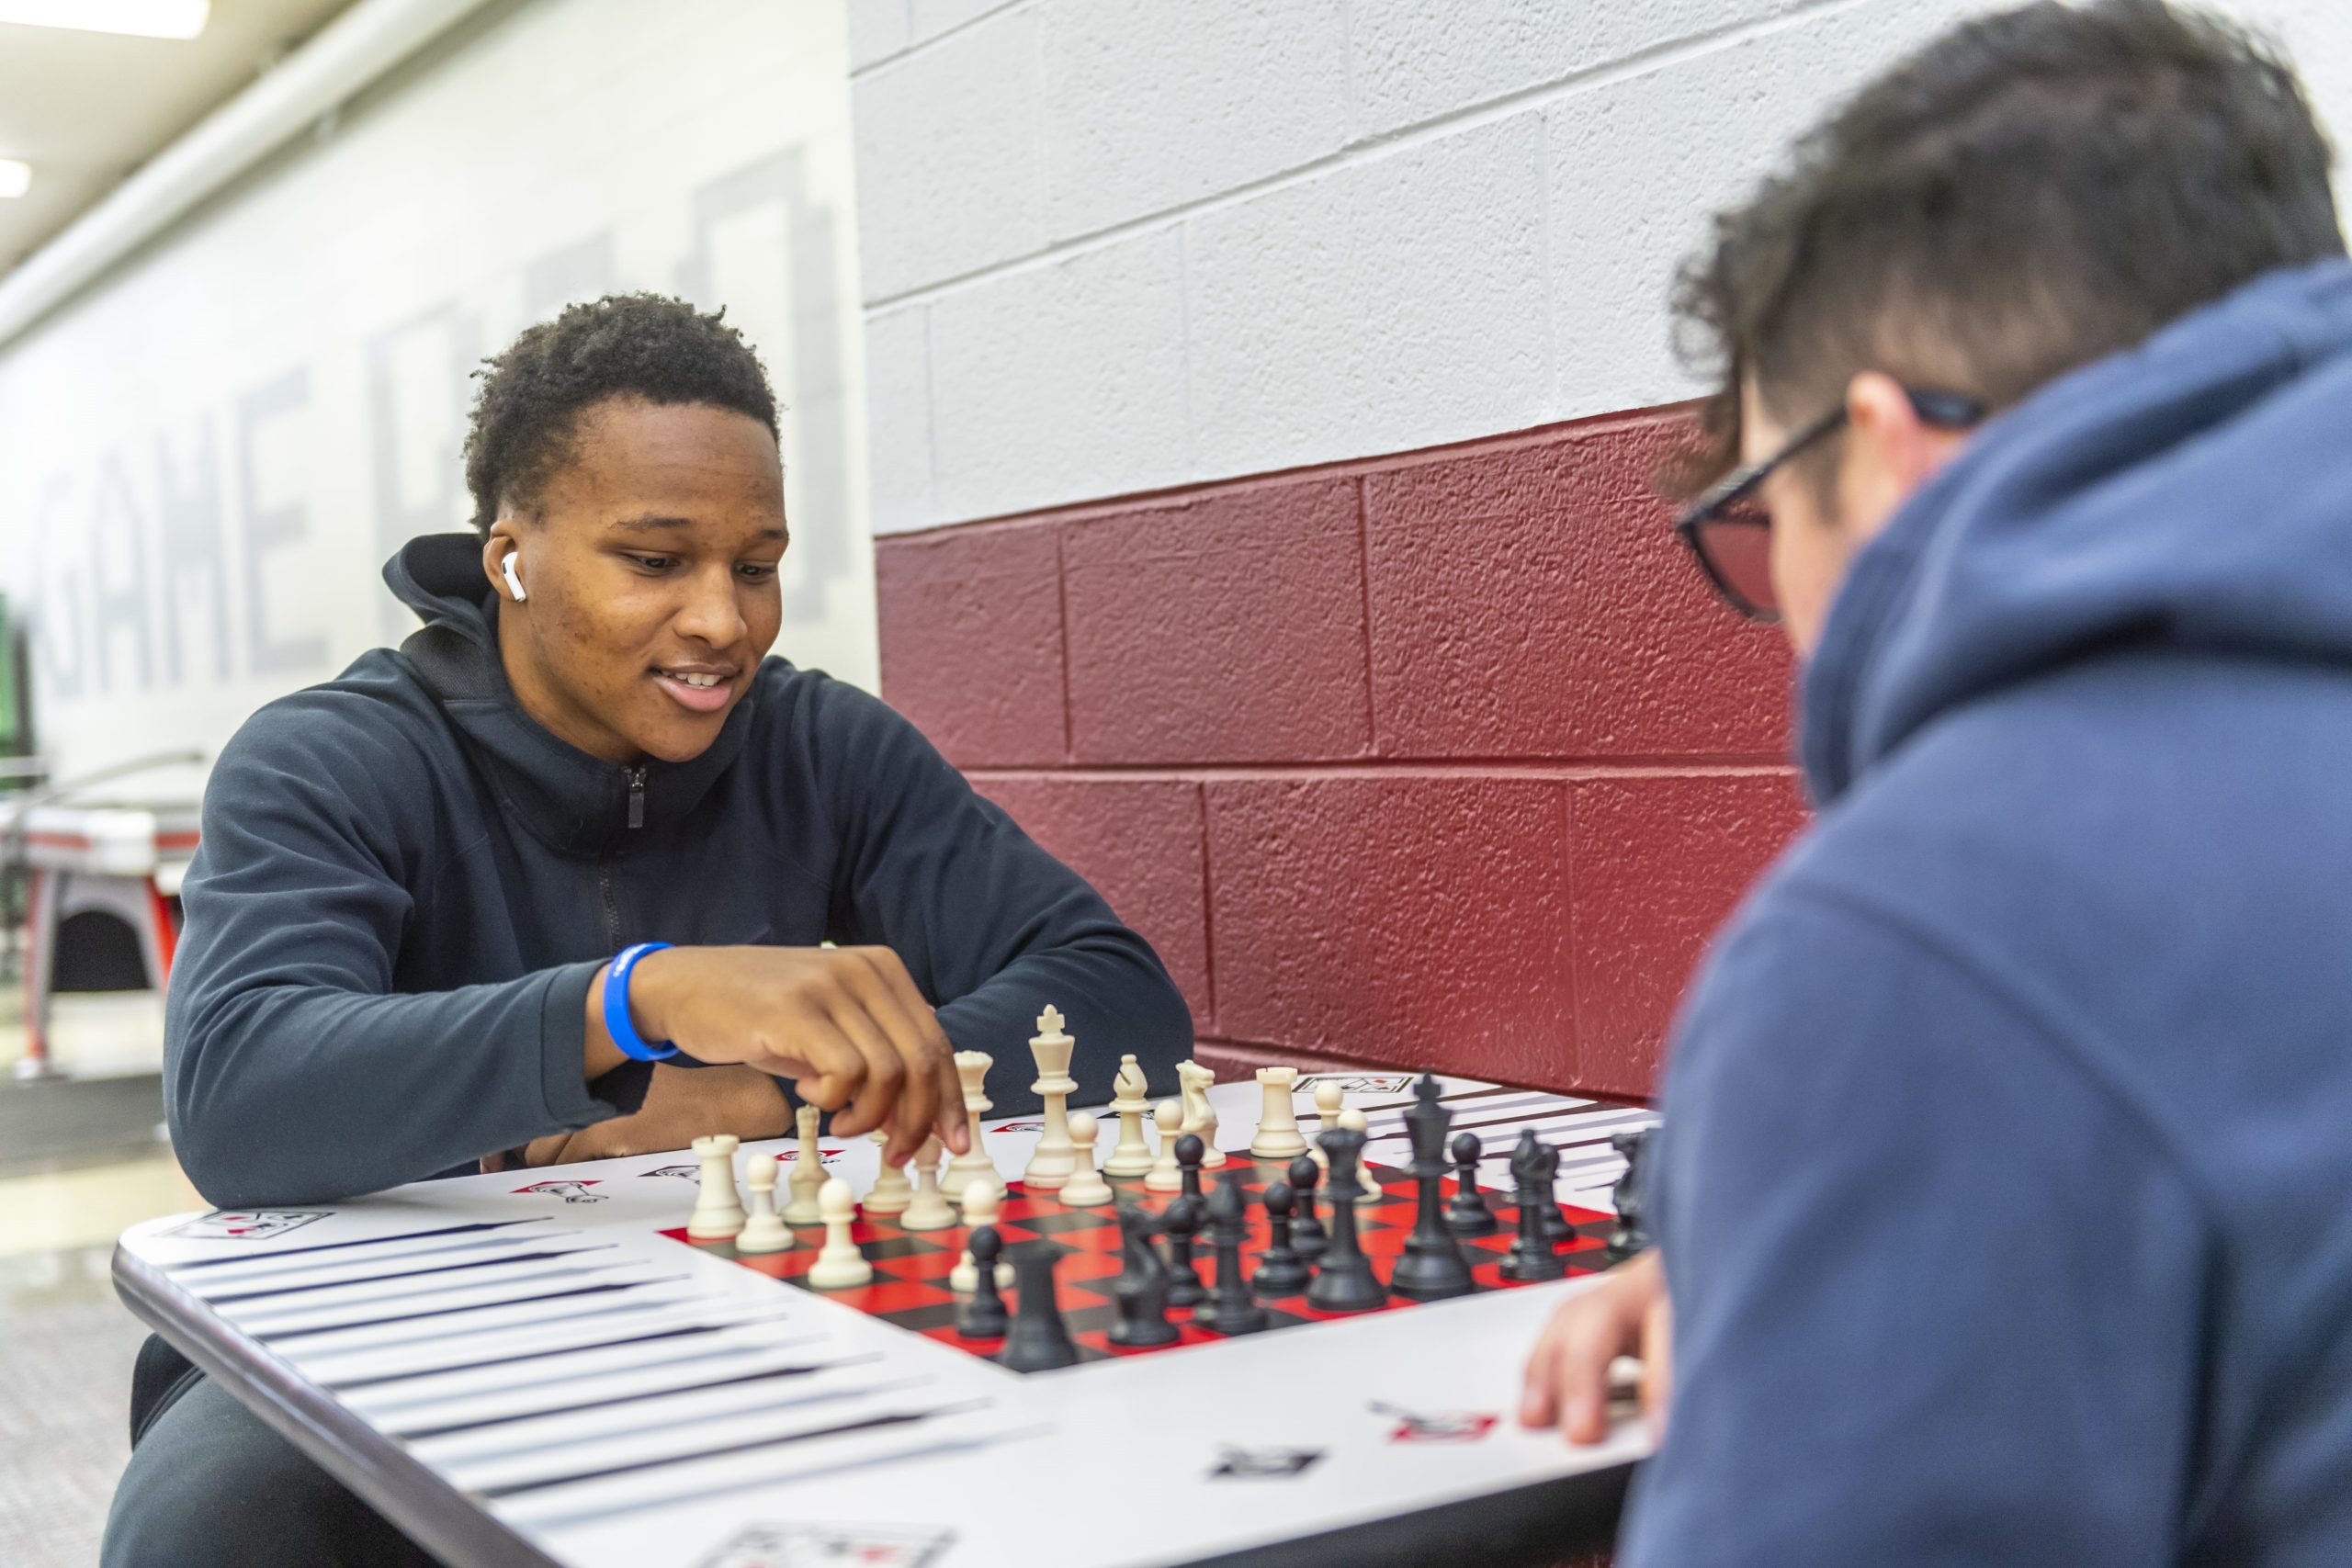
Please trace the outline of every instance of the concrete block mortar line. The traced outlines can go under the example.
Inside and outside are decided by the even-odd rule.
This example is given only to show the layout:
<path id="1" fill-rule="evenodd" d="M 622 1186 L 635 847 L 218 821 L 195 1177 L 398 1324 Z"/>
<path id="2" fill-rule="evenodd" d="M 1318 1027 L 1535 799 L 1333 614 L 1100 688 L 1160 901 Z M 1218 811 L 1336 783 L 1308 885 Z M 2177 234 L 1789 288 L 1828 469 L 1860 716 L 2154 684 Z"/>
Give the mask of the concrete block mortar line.
<path id="1" fill-rule="evenodd" d="M 1037 0 L 1005 0 L 1001 4 L 925 38 L 911 38 L 913 24 L 910 22 L 910 42 L 900 49 L 850 72 L 850 79 L 854 82 L 890 69 L 967 33 L 1011 11 L 1030 7 L 1037 4 Z M 866 0 L 849 0 L 853 4 L 864 4 Z"/>
<path id="2" fill-rule="evenodd" d="M 1064 766 L 974 764 L 958 769 L 972 780 L 1049 780 L 1058 782 L 1193 782 L 1204 784 L 1228 782 L 1432 780 L 1468 782 L 1504 778 L 1566 783 L 1591 781 L 1724 777 L 1783 777 L 1794 784 L 1799 777 L 1794 764 L 1781 757 L 1635 757 L 1632 758 L 1431 759 L 1393 758 L 1197 763 L 1180 761 L 1122 763 L 1091 762 Z"/>
<path id="3" fill-rule="evenodd" d="M 1743 43 L 1870 4 L 1871 0 L 1810 0 L 1777 16 L 1743 20 L 1657 44 L 1549 82 L 1483 100 L 1405 126 L 1373 134 L 1293 167 L 1205 196 L 1052 242 L 1023 256 L 991 263 L 893 293 L 865 298 L 864 304 L 870 310 L 949 294 L 984 281 L 1041 267 L 1177 219 L 1239 204 L 1266 192 L 1302 183 L 1347 164 L 1393 152 L 1505 118 L 1534 105 L 1542 107 Z M 998 11 L 967 26 L 978 26 L 1004 12 Z M 898 58 L 902 61 L 921 51 L 919 47 Z"/>

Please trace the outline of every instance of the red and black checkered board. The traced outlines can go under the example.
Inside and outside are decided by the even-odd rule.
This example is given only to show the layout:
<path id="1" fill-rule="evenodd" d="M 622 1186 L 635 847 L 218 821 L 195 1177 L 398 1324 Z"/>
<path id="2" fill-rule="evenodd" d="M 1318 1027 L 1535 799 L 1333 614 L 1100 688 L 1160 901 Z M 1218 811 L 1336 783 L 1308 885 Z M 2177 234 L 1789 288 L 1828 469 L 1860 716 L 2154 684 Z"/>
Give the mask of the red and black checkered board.
<path id="1" fill-rule="evenodd" d="M 1031 1196 L 1015 1181 L 1001 1209 L 998 1229 L 1008 1247 L 1045 1238 L 1069 1249 L 1057 1269 L 1060 1305 L 1083 1361 L 1152 1352 L 1111 1345 L 1107 1333 L 1118 1319 L 1113 1290 L 1121 1268 L 1121 1235 L 1114 1203 L 1078 1209 L 1044 1195 Z M 966 1247 L 965 1227 L 912 1233 L 884 1218 L 859 1218 L 852 1232 L 876 1274 L 868 1286 L 818 1292 L 899 1326 L 993 1359 L 1001 1340 L 964 1340 L 954 1328 L 958 1301 L 946 1279 Z M 1401 1169 L 1374 1165 L 1385 1195 L 1380 1202 L 1357 1205 L 1357 1225 L 1363 1247 L 1385 1282 L 1412 1228 L 1419 1202 L 1416 1183 Z M 742 1257 L 726 1243 L 690 1242 L 683 1227 L 661 1233 L 801 1288 L 822 1243 L 822 1226 L 795 1227 L 799 1246 L 786 1253 Z M 1503 1196 L 1488 1193 L 1500 1229 L 1487 1236 L 1460 1238 L 1478 1292 L 1514 1288 L 1498 1271 L 1516 1230 L 1516 1209 Z M 1564 1210 L 1576 1234 L 1557 1244 L 1570 1274 L 1595 1272 L 1608 1266 L 1603 1239 L 1613 1222 L 1609 1215 L 1572 1207 Z M 1341 1316 L 1312 1308 L 1302 1294 L 1264 1298 L 1272 1328 L 1281 1329 Z M 1204 1190 L 1219 1181 L 1238 1181 L 1254 1198 L 1275 1170 L 1237 1155 L 1222 1169 L 1202 1172 Z M 1173 1195 L 1145 1192 L 1140 1179 L 1113 1179 L 1118 1201 L 1161 1212 Z M 1265 1212 L 1253 1201 L 1244 1258 L 1252 1269 L 1269 1237 Z M 1166 1349 L 1223 1337 L 1193 1323 L 1189 1309 L 1170 1310 L 1182 1337 Z M 1213 1251 L 1204 1235 L 1195 1249 L 1203 1283 L 1214 1285 Z M 1329 1225 L 1329 1194 L 1318 1190 L 1318 1210 Z M 1392 1295 L 1385 1311 L 1420 1304 Z"/>

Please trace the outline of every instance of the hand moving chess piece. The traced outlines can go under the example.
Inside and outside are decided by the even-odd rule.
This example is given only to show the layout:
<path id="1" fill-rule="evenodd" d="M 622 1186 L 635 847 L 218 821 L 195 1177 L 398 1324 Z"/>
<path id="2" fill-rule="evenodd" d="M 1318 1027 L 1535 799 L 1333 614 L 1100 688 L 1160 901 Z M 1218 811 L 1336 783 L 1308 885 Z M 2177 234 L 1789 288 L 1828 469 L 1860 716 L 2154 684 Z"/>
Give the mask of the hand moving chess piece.
<path id="1" fill-rule="evenodd" d="M 1072 1171 L 1057 1195 L 1063 1204 L 1075 1207 L 1096 1206 L 1112 1202 L 1115 1195 L 1095 1167 L 1095 1146 L 1100 1128 L 1095 1117 L 1082 1111 L 1069 1117 L 1069 1132 L 1072 1146 Z"/>
<path id="2" fill-rule="evenodd" d="M 1292 1162 L 1288 1170 L 1289 1185 L 1294 1194 L 1297 1213 L 1293 1228 L 1294 1245 L 1300 1258 L 1311 1261 L 1320 1257 L 1327 1248 L 1328 1236 L 1317 1212 L 1317 1187 L 1325 1168 L 1310 1157 L 1301 1156 Z"/>
<path id="3" fill-rule="evenodd" d="M 868 1216 L 894 1216 L 903 1213 L 910 1205 L 913 1189 L 905 1167 L 882 1163 L 876 1179 L 861 1205 Z M 889 1134 L 888 1128 L 880 1128 L 869 1135 L 878 1153 L 888 1145 Z"/>
<path id="4" fill-rule="evenodd" d="M 688 1236 L 695 1240 L 730 1240 L 742 1229 L 747 1218 L 735 1184 L 733 1156 L 741 1142 L 735 1135 L 720 1134 L 695 1138 L 690 1146 L 701 1161 L 700 1186 L 696 1203 L 689 1220 Z"/>
<path id="5" fill-rule="evenodd" d="M 1307 1145 L 1296 1122 L 1293 1096 L 1298 1075 L 1296 1068 L 1277 1066 L 1258 1069 L 1255 1076 L 1262 1093 L 1262 1106 L 1258 1128 L 1248 1151 L 1256 1159 L 1285 1162 L 1306 1152 Z"/>
<path id="6" fill-rule="evenodd" d="M 1539 1282 L 1561 1278 L 1566 1273 L 1544 1223 L 1545 1211 L 1556 1212 L 1553 1183 L 1558 1157 L 1531 1128 L 1523 1130 L 1510 1163 L 1515 1184 L 1517 1235 L 1500 1269 L 1501 1277 L 1518 1283 Z"/>
<path id="7" fill-rule="evenodd" d="M 953 1157 L 948 1166 L 944 1186 L 953 1200 L 960 1199 L 973 1181 L 985 1179 L 995 1183 L 1001 1195 L 1003 1190 L 1001 1179 L 984 1145 L 982 1120 L 992 1104 L 984 1092 L 984 1080 L 994 1058 L 979 1052 L 956 1052 L 952 1058 L 961 1084 L 969 1128 L 969 1148 L 965 1154 Z"/>
<path id="8" fill-rule="evenodd" d="M 899 1220 L 902 1228 L 913 1233 L 950 1228 L 958 1223 L 957 1216 L 941 1187 L 939 1178 L 939 1161 L 944 1145 L 935 1134 L 927 1139 L 912 1163 L 916 1175 L 914 1192 Z"/>
<path id="9" fill-rule="evenodd" d="M 1176 1149 L 1182 1132 L 1182 1111 L 1178 1101 L 1169 1100 L 1160 1103 L 1154 1115 L 1159 1141 L 1159 1155 L 1148 1172 L 1144 1184 L 1147 1191 L 1170 1193 L 1182 1190 L 1182 1181 Z"/>
<path id="10" fill-rule="evenodd" d="M 1465 1131 L 1453 1136 L 1450 1150 L 1457 1170 L 1456 1191 L 1445 1209 L 1445 1224 L 1455 1235 L 1481 1235 L 1492 1234 L 1500 1226 L 1478 1184 L 1478 1169 L 1483 1154 L 1482 1144 L 1476 1134 Z"/>
<path id="11" fill-rule="evenodd" d="M 1227 1158 L 1217 1145 L 1218 1119 L 1206 1091 L 1215 1085 L 1215 1071 L 1196 1062 L 1189 1060 L 1178 1064 L 1177 1070 L 1182 1100 L 1182 1130 L 1199 1136 L 1204 1144 L 1204 1167 L 1210 1169 L 1222 1168 Z"/>
<path id="12" fill-rule="evenodd" d="M 737 1254 L 754 1257 L 790 1250 L 797 1240 L 776 1211 L 775 1194 L 778 1179 L 778 1162 L 773 1155 L 760 1155 L 747 1161 L 745 1181 L 752 1194 L 748 1218 L 734 1240 Z"/>
<path id="13" fill-rule="evenodd" d="M 1269 1314 L 1254 1300 L 1241 1257 L 1246 1237 L 1249 1202 L 1238 1183 L 1228 1179 L 1218 1183 L 1208 1201 L 1215 1253 L 1216 1287 L 1211 1298 L 1195 1312 L 1195 1321 L 1215 1332 L 1228 1336 L 1260 1332 L 1269 1326 Z"/>
<path id="14" fill-rule="evenodd" d="M 984 1225 L 975 1228 L 970 1237 L 970 1254 L 976 1261 L 973 1292 L 958 1310 L 956 1326 L 959 1337 L 968 1339 L 993 1339 L 1005 1336 L 1009 1316 L 996 1280 L 1004 1266 L 999 1260 L 1002 1242 L 994 1226 Z"/>
<path id="15" fill-rule="evenodd" d="M 1418 1202 L 1416 1224 L 1391 1272 L 1390 1288 L 1397 1294 L 1419 1302 L 1469 1294 L 1474 1288 L 1470 1269 L 1455 1238 L 1444 1223 L 1442 1188 L 1447 1170 L 1446 1138 L 1453 1114 L 1441 1102 L 1441 1089 L 1432 1075 L 1423 1074 L 1416 1087 L 1416 1103 L 1405 1115 L 1413 1154 L 1411 1172 L 1416 1183 Z"/>
<path id="16" fill-rule="evenodd" d="M 1028 1043 L 1040 1076 L 1031 1088 L 1042 1098 L 1044 1127 L 1022 1178 L 1026 1190 L 1049 1192 L 1060 1189 L 1075 1167 L 1067 1108 L 1068 1097 L 1078 1087 L 1068 1072 L 1076 1042 L 1063 1029 L 1064 1021 L 1057 1010 L 1048 1005 L 1038 1019 L 1038 1034 Z"/>
<path id="17" fill-rule="evenodd" d="M 984 1227 L 994 1229 L 998 1224 L 1001 1206 L 999 1197 L 985 1180 L 974 1182 L 966 1194 L 963 1205 L 963 1223 L 976 1230 Z M 967 1239 L 967 1247 L 949 1273 L 949 1288 L 959 1294 L 975 1291 L 978 1276 L 977 1259 Z M 1000 1287 L 1010 1286 L 1012 1277 L 1010 1265 L 999 1263 L 997 1280 Z"/>
<path id="18" fill-rule="evenodd" d="M 1143 1119 L 1151 1111 L 1146 1077 L 1134 1054 L 1124 1055 L 1121 1066 L 1114 1079 L 1114 1097 L 1108 1108 L 1119 1118 L 1116 1144 L 1102 1168 L 1103 1175 L 1114 1178 L 1129 1178 L 1146 1175 L 1153 1167 L 1153 1156 L 1142 1134 Z"/>
<path id="19" fill-rule="evenodd" d="M 1331 1206 L 1329 1239 L 1306 1295 L 1309 1303 L 1324 1311 L 1347 1313 L 1372 1310 L 1385 1303 L 1387 1293 L 1359 1245 L 1354 1205 L 1336 1198 Z M 1319 1134 L 1318 1143 L 1328 1155 L 1335 1195 L 1352 1191 L 1357 1182 L 1357 1165 L 1365 1141 L 1363 1131 L 1342 1126 Z"/>
<path id="20" fill-rule="evenodd" d="M 1014 1315 L 997 1364 L 1015 1371 L 1048 1371 L 1075 1364 L 1080 1359 L 1059 1307 L 1055 1269 L 1065 1249 L 1043 1241 L 1025 1244 L 1014 1256 L 1016 1303 Z"/>
<path id="21" fill-rule="evenodd" d="M 819 1205 L 826 1229 L 826 1241 L 805 1279 L 810 1286 L 820 1289 L 847 1288 L 868 1284 L 874 1271 L 852 1236 L 855 1201 L 848 1183 L 833 1178 L 826 1181 L 819 1192 Z"/>
<path id="22" fill-rule="evenodd" d="M 1251 1282 L 1254 1292 L 1261 1299 L 1294 1294 L 1305 1290 L 1310 1280 L 1310 1271 L 1295 1247 L 1293 1213 L 1295 1204 L 1294 1189 L 1278 1179 L 1268 1185 L 1262 1196 L 1262 1205 L 1268 1217 L 1269 1241 Z"/>
<path id="23" fill-rule="evenodd" d="M 796 1121 L 798 1141 L 789 1179 L 790 1201 L 783 1211 L 784 1221 L 792 1224 L 816 1224 L 822 1220 L 818 1195 L 826 1179 L 819 1134 L 822 1111 L 813 1104 L 797 1107 Z"/>
<path id="24" fill-rule="evenodd" d="M 1113 1290 L 1121 1320 L 1107 1332 L 1111 1342 L 1127 1348 L 1148 1348 L 1171 1344 L 1179 1338 L 1180 1331 L 1165 1318 L 1170 1274 L 1153 1241 L 1159 1228 L 1150 1213 L 1131 1205 L 1119 1210 L 1123 1269 Z"/>

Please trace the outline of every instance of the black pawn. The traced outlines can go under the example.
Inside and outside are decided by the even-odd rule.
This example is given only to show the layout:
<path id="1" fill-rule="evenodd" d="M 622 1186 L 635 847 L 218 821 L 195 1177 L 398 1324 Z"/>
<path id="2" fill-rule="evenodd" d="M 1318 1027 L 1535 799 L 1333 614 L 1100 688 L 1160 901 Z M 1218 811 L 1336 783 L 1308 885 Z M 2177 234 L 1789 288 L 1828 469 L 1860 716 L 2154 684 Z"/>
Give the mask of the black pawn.
<path id="1" fill-rule="evenodd" d="M 1651 1239 L 1646 1227 L 1643 1191 L 1645 1165 L 1652 1130 L 1646 1129 L 1612 1135 L 1611 1145 L 1627 1159 L 1626 1168 L 1612 1188 L 1612 1199 L 1618 1220 L 1606 1243 L 1607 1255 L 1612 1263 L 1624 1261 L 1650 1247 Z"/>
<path id="2" fill-rule="evenodd" d="M 1001 1338 L 1007 1333 L 1008 1312 L 996 1280 L 996 1264 L 1001 1251 L 1002 1243 L 995 1226 L 984 1224 L 974 1228 L 967 1243 L 975 1261 L 977 1279 L 973 1292 L 961 1306 L 956 1320 L 956 1330 L 960 1337 L 970 1339 Z"/>
<path id="3" fill-rule="evenodd" d="M 1253 1299 L 1250 1282 L 1244 1272 L 1242 1251 L 1247 1234 L 1248 1201 L 1237 1182 L 1220 1182 L 1208 1201 L 1216 1255 L 1216 1287 L 1212 1299 L 1194 1313 L 1195 1322 L 1215 1332 L 1228 1336 L 1260 1332 L 1269 1326 L 1268 1314 Z"/>
<path id="4" fill-rule="evenodd" d="M 1293 1161 L 1288 1169 L 1289 1185 L 1293 1189 L 1297 1213 L 1293 1227 L 1294 1246 L 1299 1257 L 1310 1261 L 1320 1257 L 1328 1247 L 1328 1235 L 1317 1214 L 1316 1191 L 1322 1169 L 1310 1156 L 1301 1156 Z"/>
<path id="5" fill-rule="evenodd" d="M 1444 1218 L 1447 1228 L 1456 1235 L 1482 1235 L 1495 1233 L 1500 1225 L 1478 1186 L 1478 1167 L 1483 1152 L 1481 1141 L 1475 1133 L 1465 1132 L 1454 1135 L 1450 1149 L 1458 1174 L 1455 1194 L 1447 1206 Z"/>
<path id="6" fill-rule="evenodd" d="M 1453 1115 L 1440 1101 L 1441 1091 L 1433 1077 L 1424 1074 L 1416 1089 L 1417 1103 L 1404 1116 L 1414 1155 L 1410 1168 L 1417 1190 L 1417 1221 L 1391 1273 L 1390 1288 L 1397 1294 L 1416 1302 L 1444 1299 L 1471 1293 L 1475 1286 L 1458 1241 L 1444 1223 L 1442 1184 L 1447 1172 L 1445 1134 Z"/>
<path id="7" fill-rule="evenodd" d="M 1181 1195 L 1199 1200 L 1203 1199 L 1202 1171 L 1205 1150 L 1204 1143 L 1198 1135 L 1187 1134 L 1178 1139 L 1175 1148 L 1175 1156 L 1179 1167 Z"/>
<path id="8" fill-rule="evenodd" d="M 1309 1270 L 1294 1246 L 1292 1215 L 1295 1201 L 1292 1187 L 1279 1180 L 1271 1183 L 1263 1192 L 1262 1204 L 1268 1216 L 1270 1241 L 1251 1282 L 1255 1292 L 1262 1298 L 1290 1295 L 1304 1290 L 1309 1281 Z"/>
<path id="9" fill-rule="evenodd" d="M 1170 1307 L 1192 1308 L 1205 1300 L 1207 1293 L 1196 1272 L 1193 1258 L 1193 1239 L 1201 1228 L 1204 1217 L 1203 1199 L 1181 1195 L 1169 1205 L 1160 1221 L 1168 1237 L 1170 1280 L 1167 1291 L 1167 1303 Z"/>
<path id="10" fill-rule="evenodd" d="M 1385 1304 L 1387 1292 L 1357 1242 L 1355 1204 L 1342 1197 L 1332 1203 L 1329 1243 L 1306 1295 L 1309 1303 L 1324 1311 L 1343 1313 L 1373 1310 Z M 1359 1162 L 1366 1134 L 1351 1129 L 1337 1128 L 1320 1133 L 1317 1141 L 1330 1161 L 1329 1173 L 1335 1194 L 1353 1193 L 1359 1178 Z"/>
<path id="11" fill-rule="evenodd" d="M 1119 1320 L 1108 1332 L 1110 1342 L 1126 1348 L 1150 1348 L 1174 1343 L 1180 1331 L 1165 1318 L 1169 1275 L 1152 1238 L 1159 1227 L 1150 1214 L 1131 1205 L 1119 1211 L 1124 1269 L 1114 1288 Z"/>
<path id="12" fill-rule="evenodd" d="M 1054 1271 L 1065 1249 L 1052 1244 L 1038 1242 L 1024 1247 L 1014 1255 L 1016 1311 L 997 1363 L 1009 1370 L 1023 1372 L 1052 1370 L 1075 1364 L 1080 1359 L 1059 1308 Z M 980 1260 L 975 1250 L 976 1267 Z"/>
<path id="13" fill-rule="evenodd" d="M 1558 1158 L 1556 1152 L 1545 1146 L 1532 1130 L 1524 1131 L 1510 1164 L 1515 1180 L 1518 1234 L 1500 1269 L 1503 1278 L 1518 1283 L 1537 1282 L 1563 1278 L 1566 1271 L 1544 1224 L 1545 1213 L 1557 1213 L 1553 1197 L 1553 1180 Z"/>

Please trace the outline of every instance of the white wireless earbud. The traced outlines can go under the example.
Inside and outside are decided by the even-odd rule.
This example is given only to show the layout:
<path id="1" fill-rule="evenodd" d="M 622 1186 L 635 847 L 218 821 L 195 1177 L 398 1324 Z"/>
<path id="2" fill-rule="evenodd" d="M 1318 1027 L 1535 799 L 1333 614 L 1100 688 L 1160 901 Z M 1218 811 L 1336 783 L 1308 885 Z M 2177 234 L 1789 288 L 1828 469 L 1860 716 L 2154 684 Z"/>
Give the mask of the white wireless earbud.
<path id="1" fill-rule="evenodd" d="M 511 551 L 503 561 L 503 573 L 514 601 L 520 603 L 526 599 L 526 593 L 519 580 L 516 568 L 516 554 Z"/>

